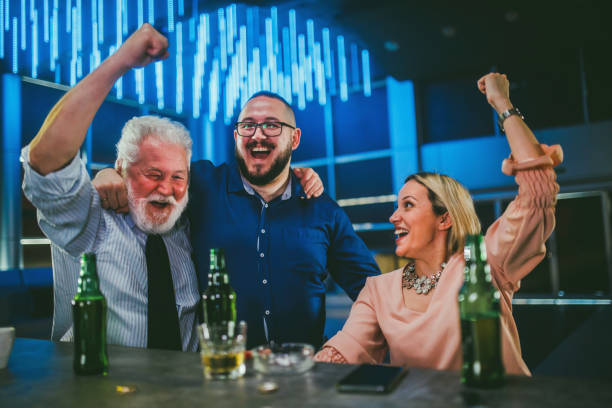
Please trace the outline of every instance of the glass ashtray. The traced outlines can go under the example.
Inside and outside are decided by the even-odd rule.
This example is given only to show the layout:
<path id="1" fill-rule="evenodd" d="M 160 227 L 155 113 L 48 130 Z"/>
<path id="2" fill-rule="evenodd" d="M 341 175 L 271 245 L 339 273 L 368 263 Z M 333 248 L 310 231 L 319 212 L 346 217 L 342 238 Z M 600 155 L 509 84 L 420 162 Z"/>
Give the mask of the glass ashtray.
<path id="1" fill-rule="evenodd" d="M 276 374 L 280 375 L 287 374 L 299 374 L 308 371 L 314 364 L 313 356 L 315 351 L 313 346 L 305 343 L 283 343 L 279 345 L 274 344 L 270 345 L 261 345 L 252 350 L 253 360 L 253 367 L 257 372 L 265 374 Z"/>

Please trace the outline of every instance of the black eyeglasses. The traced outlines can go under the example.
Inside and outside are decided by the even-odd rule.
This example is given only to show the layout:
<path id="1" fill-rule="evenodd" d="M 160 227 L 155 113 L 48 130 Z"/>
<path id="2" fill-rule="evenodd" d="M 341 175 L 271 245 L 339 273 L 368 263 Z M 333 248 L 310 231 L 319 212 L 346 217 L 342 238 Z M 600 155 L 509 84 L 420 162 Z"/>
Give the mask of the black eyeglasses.
<path id="1" fill-rule="evenodd" d="M 282 132 L 282 127 L 286 126 L 292 129 L 295 129 L 295 127 L 287 123 L 279 121 L 267 121 L 259 123 L 248 121 L 241 122 L 237 122 L 235 125 L 238 135 L 244 137 L 252 137 L 255 133 L 258 127 L 260 127 L 263 134 L 267 137 L 274 137 L 279 136 Z"/>

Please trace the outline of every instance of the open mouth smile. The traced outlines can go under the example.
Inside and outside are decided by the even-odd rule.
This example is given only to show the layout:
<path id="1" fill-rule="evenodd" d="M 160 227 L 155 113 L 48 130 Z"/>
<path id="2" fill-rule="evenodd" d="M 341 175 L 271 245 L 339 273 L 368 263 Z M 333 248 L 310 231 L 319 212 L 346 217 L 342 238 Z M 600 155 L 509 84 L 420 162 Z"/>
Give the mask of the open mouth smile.
<path id="1" fill-rule="evenodd" d="M 401 228 L 396 228 L 394 232 L 396 242 L 397 242 L 402 238 L 408 235 L 409 231 L 405 229 Z"/>
<path id="2" fill-rule="evenodd" d="M 262 160 L 267 158 L 270 154 L 272 150 L 270 147 L 261 146 L 257 146 L 249 149 L 250 156 L 256 159 L 260 159 Z"/>
<path id="3" fill-rule="evenodd" d="M 150 201 L 149 203 L 154 207 L 157 209 L 165 209 L 165 208 L 170 206 L 171 205 L 169 202 L 155 201 Z"/>

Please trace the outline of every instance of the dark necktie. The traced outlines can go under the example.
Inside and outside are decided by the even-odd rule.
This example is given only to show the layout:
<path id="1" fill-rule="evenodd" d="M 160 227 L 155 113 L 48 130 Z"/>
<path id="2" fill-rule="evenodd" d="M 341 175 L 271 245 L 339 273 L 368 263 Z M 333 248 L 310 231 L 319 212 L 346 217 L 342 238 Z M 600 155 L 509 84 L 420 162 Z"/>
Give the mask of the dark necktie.
<path id="1" fill-rule="evenodd" d="M 176 350 L 182 350 L 180 332 L 173 283 L 167 249 L 161 236 L 152 234 L 147 237 L 145 254 L 147 262 L 148 276 L 148 332 L 147 347 L 152 348 Z"/>

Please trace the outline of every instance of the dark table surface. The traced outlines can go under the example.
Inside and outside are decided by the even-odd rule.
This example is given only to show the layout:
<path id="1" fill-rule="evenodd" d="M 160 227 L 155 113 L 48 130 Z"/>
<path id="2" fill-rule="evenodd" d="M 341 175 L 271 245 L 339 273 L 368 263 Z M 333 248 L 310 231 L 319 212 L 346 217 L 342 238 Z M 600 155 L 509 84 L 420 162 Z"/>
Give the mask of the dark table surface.
<path id="1" fill-rule="evenodd" d="M 167 406 L 173 408 L 187 406 L 236 407 L 471 407 L 612 407 L 612 382 L 605 380 L 554 377 L 508 378 L 506 386 L 493 390 L 468 389 L 459 384 L 459 373 L 414 368 L 393 393 L 387 395 L 345 394 L 336 392 L 335 383 L 355 366 L 317 363 L 313 369 L 305 374 L 293 376 L 265 377 L 249 369 L 245 377 L 235 381 L 204 381 L 199 354 L 109 346 L 110 369 L 107 376 L 76 376 L 72 370 L 72 344 L 29 339 L 17 338 L 7 368 L 0 371 L 0 407 L 75 407 L 79 405 L 93 407 L 144 407 Z M 279 384 L 279 391 L 269 394 L 258 393 L 257 386 L 267 380 L 273 380 Z M 135 392 L 120 395 L 115 388 L 119 385 L 135 387 Z"/>

